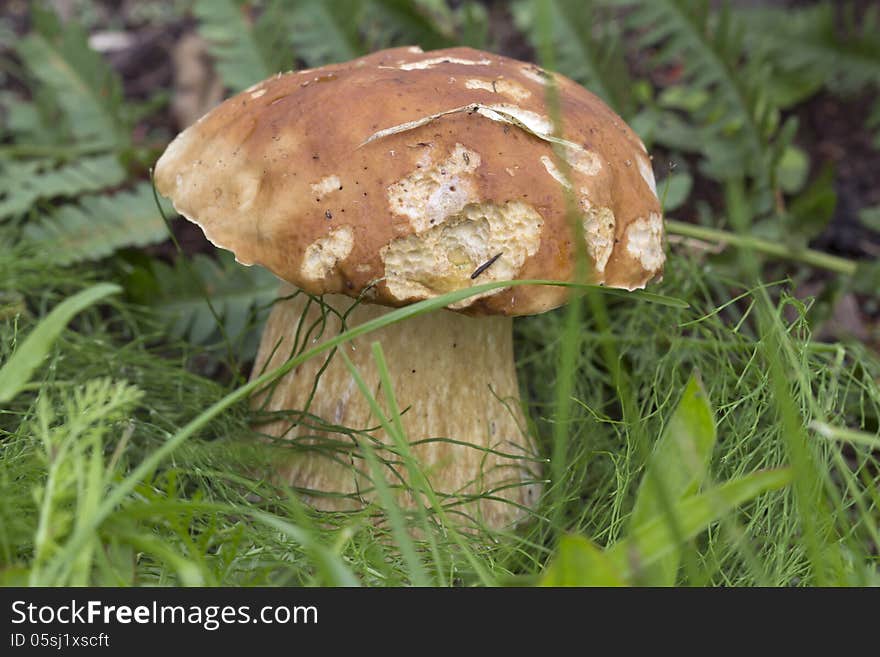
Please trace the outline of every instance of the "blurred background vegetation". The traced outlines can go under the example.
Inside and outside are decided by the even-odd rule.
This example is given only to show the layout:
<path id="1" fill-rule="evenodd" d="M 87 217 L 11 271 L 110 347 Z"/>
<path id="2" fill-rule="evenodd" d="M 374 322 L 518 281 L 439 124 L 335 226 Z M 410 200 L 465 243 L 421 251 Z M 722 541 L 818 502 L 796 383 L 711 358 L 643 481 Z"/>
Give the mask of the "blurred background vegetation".
<path id="1" fill-rule="evenodd" d="M 0 363 L 6 363 L 58 302 L 100 281 L 113 281 L 121 292 L 84 311 L 41 352 L 47 359 L 0 407 L 0 581 L 39 583 L 531 583 L 594 583 L 597 571 L 626 583 L 753 584 L 877 583 L 880 372 L 880 3 L 867 1 L 708 2 L 701 0 L 293 0 L 5 1 L 0 10 Z M 562 311 L 517 322 L 517 355 L 525 398 L 545 453 L 570 468 L 524 531 L 502 540 L 432 530 L 415 545 L 401 544 L 370 518 L 384 509 L 328 519 L 300 506 L 294 495 L 243 475 L 271 456 L 254 444 L 245 403 L 236 399 L 186 433 L 203 411 L 246 380 L 262 320 L 278 289 L 275 278 L 258 267 L 244 268 L 209 244 L 195 225 L 160 213 L 149 178 L 149 169 L 172 137 L 225 97 L 279 71 L 346 60 L 382 47 L 415 44 L 430 49 L 465 44 L 552 67 L 599 95 L 638 131 L 651 153 L 668 222 L 669 266 L 660 292 L 687 301 L 689 309 L 591 301 L 573 332 Z M 650 523 L 638 490 L 667 427 L 681 421 L 703 442 L 705 465 L 713 480 L 735 482 L 789 465 L 795 483 L 764 482 L 715 513 L 665 509 L 673 527 L 643 550 L 657 560 L 676 554 L 671 577 L 649 570 L 625 573 L 613 550 Z M 708 405 L 687 425 L 688 380 L 699 370 Z M 173 441 L 150 468 L 136 469 Z M 572 352 L 579 358 L 560 369 L 560 358 Z M 545 570 L 551 553 L 569 554 Z M 710 484 L 705 471 L 690 488 Z"/>

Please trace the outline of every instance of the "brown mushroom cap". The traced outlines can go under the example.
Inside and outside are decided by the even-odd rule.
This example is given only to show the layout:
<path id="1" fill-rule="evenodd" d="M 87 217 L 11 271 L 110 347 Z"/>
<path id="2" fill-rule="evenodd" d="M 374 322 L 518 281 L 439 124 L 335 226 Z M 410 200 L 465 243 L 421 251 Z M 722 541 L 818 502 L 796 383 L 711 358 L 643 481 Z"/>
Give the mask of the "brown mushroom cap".
<path id="1" fill-rule="evenodd" d="M 356 297 L 373 283 L 371 301 L 396 307 L 453 290 L 495 280 L 532 279 L 568 280 L 574 275 L 574 234 L 566 214 L 566 194 L 569 189 L 581 212 L 581 231 L 592 261 L 594 282 L 627 289 L 640 288 L 661 272 L 664 261 L 662 213 L 646 148 L 632 130 L 596 96 L 556 73 L 563 131 L 562 142 L 554 137 L 545 97 L 549 74 L 534 65 L 465 47 L 424 53 L 417 48 L 395 48 L 348 62 L 274 76 L 225 101 L 180 135 L 169 146 L 156 165 L 155 180 L 160 193 L 171 198 L 179 213 L 200 225 L 211 242 L 234 252 L 240 263 L 264 265 L 281 278 L 313 294 L 341 293 Z M 521 315 L 542 312 L 566 302 L 567 289 L 547 286 L 517 286 L 469 298 L 453 308 L 475 314 Z M 553 141 L 560 145 L 568 166 L 560 168 Z"/>

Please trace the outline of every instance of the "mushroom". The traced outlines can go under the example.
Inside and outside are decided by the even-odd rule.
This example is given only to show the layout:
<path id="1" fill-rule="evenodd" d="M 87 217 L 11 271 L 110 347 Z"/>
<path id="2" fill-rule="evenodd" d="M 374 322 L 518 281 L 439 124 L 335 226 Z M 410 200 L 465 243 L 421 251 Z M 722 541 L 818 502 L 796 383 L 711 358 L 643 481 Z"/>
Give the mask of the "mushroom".
<path id="1" fill-rule="evenodd" d="M 385 50 L 345 63 L 276 75 L 227 100 L 175 138 L 155 166 L 156 187 L 217 246 L 233 251 L 239 263 L 263 265 L 283 280 L 282 297 L 301 289 L 343 314 L 359 296 L 364 298 L 345 319 L 351 327 L 404 305 L 482 283 L 520 279 L 572 280 L 579 238 L 591 262 L 593 283 L 628 289 L 640 288 L 660 274 L 664 263 L 662 214 L 648 153 L 636 134 L 597 97 L 567 78 L 520 61 L 463 47 L 427 52 L 411 47 Z M 526 426 L 513 359 L 512 317 L 545 312 L 566 302 L 565 286 L 505 286 L 476 294 L 447 308 L 399 322 L 352 341 L 345 352 L 378 399 L 384 398 L 369 344 L 377 339 L 382 345 L 411 449 L 441 500 L 459 516 L 495 529 L 520 521 L 540 492 L 537 452 Z M 373 497 L 368 473 L 350 436 L 277 420 L 262 427 L 263 432 L 295 441 L 300 448 L 275 474 L 302 490 L 319 509 L 355 509 Z M 253 401 L 268 410 L 307 410 L 330 425 L 365 429 L 379 425 L 342 359 L 334 357 L 312 389 L 324 359 L 306 361 Z M 290 356 L 298 324 L 320 318 L 319 307 L 303 293 L 275 304 L 266 324 L 252 376 L 282 364 Z M 563 134 L 555 132 L 544 97 L 551 77 L 557 88 Z M 408 478 L 399 458 L 386 453 L 386 479 L 395 486 Z M 576 200 L 580 223 L 574 227 L 568 218 L 566 197 Z M 330 313 L 325 331 L 340 330 L 339 318 Z M 341 447 L 336 453 L 326 448 L 328 437 Z M 417 503 L 401 491 L 401 504 Z M 390 440 L 379 430 L 372 435 L 382 442 Z"/>

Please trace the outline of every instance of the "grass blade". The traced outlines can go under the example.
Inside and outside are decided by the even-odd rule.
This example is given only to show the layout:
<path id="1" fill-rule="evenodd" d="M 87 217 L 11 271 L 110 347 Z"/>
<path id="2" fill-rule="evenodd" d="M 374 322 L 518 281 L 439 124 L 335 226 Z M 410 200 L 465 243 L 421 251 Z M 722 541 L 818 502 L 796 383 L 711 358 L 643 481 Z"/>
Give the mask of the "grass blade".
<path id="1" fill-rule="evenodd" d="M 792 472 L 789 468 L 766 471 L 759 471 L 725 483 L 703 493 L 696 494 L 673 505 L 682 541 L 696 536 L 736 507 L 766 492 L 782 488 L 792 481 Z M 645 569 L 657 563 L 668 555 L 675 553 L 679 546 L 679 539 L 671 530 L 665 518 L 657 518 L 634 528 L 628 537 L 607 550 L 609 556 L 613 558 L 631 582 L 641 582 L 641 576 Z"/>
<path id="2" fill-rule="evenodd" d="M 418 554 L 414 543 L 408 532 L 403 512 L 397 502 L 384 474 L 382 465 L 369 441 L 358 435 L 356 437 L 369 467 L 372 481 L 389 522 L 393 536 L 407 565 L 412 582 L 416 586 L 430 586 L 431 582 Z M 399 421 L 393 425 L 382 411 L 378 402 L 351 361 L 344 352 L 339 351 L 361 393 L 367 399 L 374 414 L 389 435 L 394 436 Z M 418 497 L 415 504 L 420 504 Z"/>
<path id="3" fill-rule="evenodd" d="M 716 439 L 716 429 L 712 411 L 699 377 L 695 373 L 690 379 L 680 402 L 655 447 L 638 494 L 630 522 L 631 527 L 638 527 L 656 519 L 665 519 L 673 525 L 669 528 L 676 533 L 680 533 L 671 505 L 676 501 L 696 491 L 703 483 Z M 681 555 L 677 550 L 644 571 L 645 584 L 659 586 L 674 586 Z"/>
<path id="4" fill-rule="evenodd" d="M 328 585 L 346 587 L 359 587 L 360 583 L 341 557 L 316 541 L 312 534 L 291 523 L 277 516 L 265 512 L 242 508 L 241 512 L 246 514 L 258 521 L 288 536 L 299 543 L 311 554 Z"/>
<path id="5" fill-rule="evenodd" d="M 120 292 L 121 288 L 114 284 L 103 283 L 93 286 L 78 293 L 62 302 L 51 311 L 31 332 L 0 370 L 0 403 L 6 403 L 13 399 L 28 382 L 34 371 L 47 356 L 55 341 L 72 318 L 78 313 L 106 296 Z"/>

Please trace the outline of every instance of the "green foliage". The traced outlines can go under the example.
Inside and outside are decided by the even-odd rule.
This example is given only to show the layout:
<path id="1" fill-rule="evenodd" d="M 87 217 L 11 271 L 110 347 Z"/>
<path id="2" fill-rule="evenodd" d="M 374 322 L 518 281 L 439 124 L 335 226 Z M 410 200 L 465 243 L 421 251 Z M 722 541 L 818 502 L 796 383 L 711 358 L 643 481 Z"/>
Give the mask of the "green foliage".
<path id="1" fill-rule="evenodd" d="M 71 21 L 62 26 L 55 14 L 35 8 L 33 13 L 35 30 L 18 43 L 16 50 L 30 73 L 61 109 L 66 120 L 66 126 L 75 139 L 98 147 L 119 148 L 127 144 L 130 138 L 121 110 L 122 96 L 120 83 L 105 61 L 87 46 L 87 33 L 77 24 Z"/>
<path id="2" fill-rule="evenodd" d="M 100 55 L 88 47 L 86 31 L 73 20 L 62 24 L 54 14 L 35 6 L 33 16 L 35 30 L 19 41 L 16 51 L 28 74 L 27 80 L 34 90 L 32 102 L 22 101 L 12 94 L 5 94 L 2 100 L 10 116 L 9 131 L 16 141 L 0 151 L 0 220 L 28 216 L 20 235 L 32 248 L 52 248 L 59 265 L 103 257 L 126 246 L 139 246 L 163 240 L 168 233 L 157 210 L 149 184 L 142 183 L 128 191 L 106 193 L 126 182 L 128 172 L 122 163 L 143 156 L 133 151 L 131 141 L 131 121 L 137 114 L 133 106 L 126 106 L 122 101 L 120 80 Z"/>
<path id="3" fill-rule="evenodd" d="M 365 48 L 360 35 L 359 22 L 364 3 L 360 0 L 336 0 L 332 2 L 321 0 L 304 0 L 293 3 L 289 11 L 290 38 L 298 55 L 311 67 L 353 59 L 365 53 Z"/>
<path id="4" fill-rule="evenodd" d="M 706 478 L 711 455 L 717 439 L 716 428 L 712 410 L 702 385 L 696 376 L 692 376 L 675 411 L 660 438 L 655 444 L 629 520 L 631 530 L 668 515 L 668 524 L 675 530 L 670 537 L 674 539 L 676 532 L 680 532 L 681 520 L 674 515 L 673 507 L 680 499 L 685 498 L 699 490 Z M 680 557 L 677 552 L 673 552 L 651 567 L 646 567 L 640 578 L 646 583 L 670 586 L 675 583 Z"/>
<path id="5" fill-rule="evenodd" d="M 579 537 L 562 543 L 559 556 L 550 562 L 542 576 L 541 584 L 547 586 L 672 585 L 667 576 L 674 573 L 669 564 L 678 562 L 676 552 L 681 541 L 692 538 L 740 505 L 762 494 L 785 487 L 792 479 L 790 471 L 757 472 L 706 491 L 688 496 L 675 504 L 670 512 L 676 524 L 656 515 L 633 529 L 629 536 L 603 551 L 599 550 L 595 544 Z"/>
<path id="6" fill-rule="evenodd" d="M 284 69 L 284 65 L 290 60 L 280 37 L 283 33 L 283 22 L 278 19 L 282 10 L 281 3 L 276 1 L 268 3 L 263 20 L 254 21 L 249 14 L 248 8 L 241 6 L 234 0 L 196 0 L 193 9 L 199 23 L 199 32 L 208 44 L 209 51 L 214 58 L 220 77 L 226 86 L 237 92 Z"/>
<path id="7" fill-rule="evenodd" d="M 56 211 L 24 227 L 24 238 L 36 248 L 49 249 L 55 254 L 58 264 L 66 264 L 105 257 L 123 247 L 147 245 L 163 241 L 168 238 L 168 230 L 157 207 L 150 183 L 143 182 L 132 190 L 109 194 L 99 194 L 84 196 L 74 203 L 64 205 Z M 166 215 L 173 215 L 170 202 L 163 200 L 162 205 Z"/>
<path id="8" fill-rule="evenodd" d="M 869 7 L 857 17 L 855 3 L 841 3 L 821 2 L 792 11 L 772 8 L 765 8 L 742 11 L 741 17 L 747 27 L 745 34 L 749 47 L 770 57 L 783 75 L 799 80 L 811 80 L 806 89 L 816 84 L 824 85 L 836 93 L 852 93 L 870 86 L 880 87 L 880 41 L 876 38 L 880 28 L 880 6 Z M 802 100 L 807 93 L 802 92 L 792 96 L 791 101 Z"/>
<path id="9" fill-rule="evenodd" d="M 635 584 L 657 586 L 674 586 L 681 557 L 681 543 L 706 529 L 736 506 L 768 491 L 780 488 L 790 481 L 790 474 L 782 472 L 757 472 L 701 492 L 717 437 L 714 418 L 704 390 L 697 377 L 692 376 L 677 407 L 659 440 L 655 444 L 630 517 L 628 536 L 604 550 L 583 537 L 566 537 L 561 542 L 556 555 L 543 573 L 541 583 L 546 586 L 597 586 Z"/>
<path id="10" fill-rule="evenodd" d="M 880 234 L 880 205 L 865 208 L 859 211 L 859 219 L 863 225 Z"/>
<path id="11" fill-rule="evenodd" d="M 55 161 L 47 159 L 0 162 L 0 220 L 25 213 L 38 199 L 51 199 L 57 197 L 74 197 L 84 192 L 97 191 L 106 187 L 118 185 L 125 180 L 126 174 L 115 155 L 104 154 L 83 157 L 66 164 L 55 166 Z"/>
<path id="12" fill-rule="evenodd" d="M 120 292 L 121 288 L 112 284 L 101 284 L 83 291 L 59 304 L 28 336 L 0 369 L 0 403 L 8 402 L 21 391 L 34 371 L 47 356 L 54 342 L 74 315 L 108 295 Z"/>
<path id="13" fill-rule="evenodd" d="M 541 576 L 540 585 L 551 587 L 576 586 L 624 586 L 628 583 L 622 576 L 618 567 L 599 546 L 583 536 L 565 535 L 559 540 L 559 545 L 552 560 L 545 568 Z"/>
<path id="14" fill-rule="evenodd" d="M 31 428 L 41 446 L 40 457 L 46 469 L 45 483 L 36 490 L 39 518 L 33 548 L 34 552 L 29 582 L 32 586 L 47 585 L 42 571 L 55 555 L 67 537 L 93 513 L 104 496 L 106 488 L 115 473 L 104 468 L 104 449 L 114 427 L 125 419 L 142 396 L 142 392 L 132 386 L 107 379 L 91 380 L 65 395 L 57 412 L 48 398 L 41 398 L 37 405 L 37 418 Z M 90 582 L 92 553 L 99 546 L 94 536 L 70 563 L 65 583 L 82 586 Z"/>
<path id="15" fill-rule="evenodd" d="M 456 27 L 454 17 L 443 3 L 408 0 L 370 0 L 366 2 L 347 0 L 320 1 L 316 0 L 268 0 L 254 20 L 255 3 L 240 3 L 233 0 L 196 0 L 194 12 L 199 22 L 199 31 L 208 43 L 222 80 L 232 90 L 239 91 L 277 72 L 292 68 L 294 51 L 309 67 L 348 60 L 372 50 L 401 43 L 422 45 L 426 49 L 445 47 L 452 44 L 452 36 Z"/>
<path id="16" fill-rule="evenodd" d="M 788 235 L 800 241 L 800 246 L 806 246 L 807 241 L 817 236 L 825 229 L 833 214 L 837 201 L 837 195 L 834 185 L 834 169 L 826 166 L 824 170 L 805 191 L 794 199 L 782 217 L 779 223 L 782 231 L 788 231 Z"/>
<path id="17" fill-rule="evenodd" d="M 779 186 L 785 192 L 789 194 L 794 194 L 800 191 L 803 187 L 806 181 L 809 171 L 809 160 L 807 154 L 801 149 L 794 146 L 789 146 L 783 153 L 778 163 L 777 174 Z"/>
<path id="18" fill-rule="evenodd" d="M 558 71 L 579 82 L 603 99 L 624 118 L 629 118 L 635 110 L 635 98 L 633 94 L 633 84 L 624 57 L 619 36 L 614 29 L 614 22 L 610 20 L 599 20 L 601 12 L 594 0 L 552 0 L 548 2 Z M 540 35 L 536 14 L 537 4 L 529 0 L 520 0 L 512 7 L 517 26 L 527 34 L 532 45 L 537 51 Z"/>
<path id="19" fill-rule="evenodd" d="M 221 252 L 216 259 L 197 254 L 191 261 L 181 258 L 172 267 L 157 260 L 151 262 L 154 283 L 142 289 L 143 301 L 150 304 L 170 321 L 172 335 L 185 336 L 191 342 L 198 344 L 205 342 L 214 336 L 218 328 L 216 319 L 205 298 L 210 300 L 227 336 L 231 339 L 239 338 L 252 321 L 255 306 L 267 304 L 276 296 L 279 284 L 278 279 L 261 267 L 241 267 L 229 252 Z"/>
<path id="20" fill-rule="evenodd" d="M 671 173 L 668 177 L 658 182 L 658 190 L 660 194 L 662 204 L 665 212 L 670 212 L 681 206 L 689 196 L 693 185 L 693 178 L 690 173 L 686 172 Z"/>
<path id="21" fill-rule="evenodd" d="M 358 445 L 380 499 L 363 512 L 320 514 L 266 475 L 286 452 L 256 440 L 247 396 L 312 357 L 344 357 L 347 341 L 480 289 L 390 312 L 363 326 L 304 345 L 280 370 L 243 385 L 264 313 L 277 294 L 278 279 L 259 267 L 241 268 L 228 253 L 177 257 L 172 264 L 136 247 L 164 239 L 166 231 L 143 171 L 163 145 L 153 131 L 163 97 L 143 103 L 122 99 L 120 81 L 101 56 L 88 48 L 85 28 L 36 9 L 31 32 L 17 42 L 8 76 L 16 81 L 0 97 L 0 371 L 0 583 L 54 585 L 295 584 L 355 585 L 540 583 L 554 585 L 779 585 L 880 583 L 872 550 L 880 543 L 877 442 L 880 419 L 880 361 L 864 345 L 813 341 L 809 319 L 814 308 L 792 284 L 763 284 L 753 251 L 835 271 L 850 280 L 839 287 L 875 296 L 880 286 L 880 262 L 856 263 L 804 248 L 826 225 L 836 205 L 834 172 L 808 160 L 794 122 L 780 124 L 781 112 L 823 87 L 835 94 L 878 88 L 877 11 L 860 18 L 825 5 L 777 11 L 711 10 L 715 3 L 693 0 L 540 0 L 543 14 L 525 1 L 511 7 L 524 42 L 553 45 L 555 66 L 606 98 L 649 143 L 667 147 L 670 165 L 658 186 L 666 211 L 694 207 L 706 223 L 730 221 L 738 233 L 670 221 L 669 230 L 738 249 L 725 259 L 671 249 L 659 296 L 595 289 L 569 310 L 516 320 L 518 371 L 542 454 L 550 456 L 547 493 L 525 523 L 511 532 L 458 532 L 408 447 L 392 382 L 378 345 L 373 349 L 382 384 L 379 391 L 359 388 L 394 445 L 375 450 L 373 429 L 342 427 Z M 286 68 L 346 60 L 380 47 L 497 44 L 493 20 L 507 8 L 429 0 L 227 0 L 195 1 L 193 14 L 227 86 L 235 91 Z M 407 470 L 417 508 L 399 508 L 389 490 L 402 484 L 386 480 L 388 459 Z M 105 279 L 123 283 L 126 298 L 89 306 L 111 288 L 90 286 Z M 876 208 L 858 211 L 865 226 L 877 229 Z"/>
<path id="22" fill-rule="evenodd" d="M 489 15 L 484 5 L 477 0 L 465 0 L 457 10 L 456 19 L 460 27 L 459 31 L 460 35 L 459 40 L 461 45 L 467 46 L 479 49 L 490 49 L 490 38 Z"/>
<path id="23" fill-rule="evenodd" d="M 750 48 L 773 62 L 775 70 L 771 89 L 780 106 L 787 107 L 805 99 L 823 86 L 836 94 L 850 94 L 880 88 L 880 41 L 876 38 L 880 29 L 880 7 L 872 6 L 857 14 L 856 3 L 821 2 L 795 10 L 768 8 L 753 9 L 740 12 L 746 27 L 746 38 Z M 876 143 L 880 144 L 880 124 L 876 121 L 880 113 L 880 101 L 875 101 L 871 116 L 858 119 L 867 121 L 867 125 L 876 131 Z"/>
<path id="24" fill-rule="evenodd" d="M 654 50 L 649 62 L 655 69 L 675 62 L 681 66 L 690 93 L 703 92 L 703 102 L 693 108 L 692 113 L 699 127 L 701 150 L 706 157 L 701 170 L 713 178 L 724 179 L 745 173 L 756 178 L 762 187 L 771 188 L 776 153 L 768 144 L 778 127 L 779 115 L 762 90 L 768 73 L 763 61 L 757 58 L 746 58 L 742 29 L 736 17 L 727 9 L 712 13 L 706 0 L 658 0 L 654 2 L 618 1 L 631 8 L 628 20 L 630 27 L 639 34 L 638 47 Z M 655 135 L 662 140 L 662 131 Z"/>
<path id="25" fill-rule="evenodd" d="M 426 50 L 448 47 L 454 44 L 454 17 L 444 2 L 435 0 L 365 0 L 360 18 L 363 32 L 369 51 L 392 45 L 417 45 Z"/>

